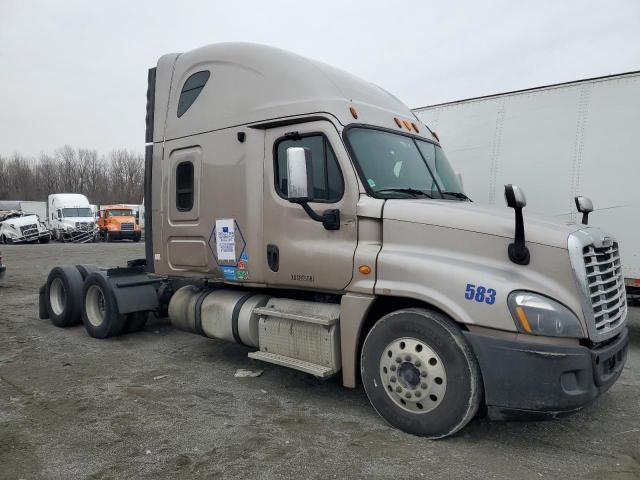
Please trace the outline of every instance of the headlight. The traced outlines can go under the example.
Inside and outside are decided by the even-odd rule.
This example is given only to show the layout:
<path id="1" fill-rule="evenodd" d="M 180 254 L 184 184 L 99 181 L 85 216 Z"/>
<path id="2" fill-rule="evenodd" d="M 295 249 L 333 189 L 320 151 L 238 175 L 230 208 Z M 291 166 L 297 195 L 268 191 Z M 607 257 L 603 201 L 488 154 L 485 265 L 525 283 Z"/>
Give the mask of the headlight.
<path id="1" fill-rule="evenodd" d="M 508 298 L 508 304 L 518 330 L 522 333 L 545 336 L 578 338 L 583 336 L 582 328 L 578 319 L 570 310 L 563 305 L 545 296 L 524 291 L 513 291 Z"/>

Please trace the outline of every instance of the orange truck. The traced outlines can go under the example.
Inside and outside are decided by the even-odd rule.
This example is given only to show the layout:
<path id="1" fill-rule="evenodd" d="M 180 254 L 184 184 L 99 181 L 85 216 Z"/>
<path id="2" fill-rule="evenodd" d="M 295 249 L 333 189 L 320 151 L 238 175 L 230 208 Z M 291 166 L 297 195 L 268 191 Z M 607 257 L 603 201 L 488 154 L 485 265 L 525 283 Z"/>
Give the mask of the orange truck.
<path id="1" fill-rule="evenodd" d="M 108 242 L 117 240 L 129 239 L 135 242 L 139 242 L 141 238 L 141 230 L 134 212 L 130 207 L 119 205 L 107 206 L 100 209 L 97 214 L 97 223 L 99 230 L 101 239 Z"/>

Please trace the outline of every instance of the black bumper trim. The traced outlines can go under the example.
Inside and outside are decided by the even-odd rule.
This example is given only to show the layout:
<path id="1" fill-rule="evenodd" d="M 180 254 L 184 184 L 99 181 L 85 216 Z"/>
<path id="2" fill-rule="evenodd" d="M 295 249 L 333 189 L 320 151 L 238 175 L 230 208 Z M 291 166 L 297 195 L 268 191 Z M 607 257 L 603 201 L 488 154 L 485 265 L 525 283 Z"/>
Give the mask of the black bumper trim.
<path id="1" fill-rule="evenodd" d="M 486 402 L 490 417 L 500 419 L 513 416 L 560 416 L 577 410 L 587 405 L 611 387 L 619 377 L 626 361 L 628 345 L 628 332 L 626 328 L 611 342 L 603 347 L 591 349 L 583 346 L 569 347 L 499 339 L 466 331 L 464 335 L 471 345 L 479 362 L 483 378 Z"/>

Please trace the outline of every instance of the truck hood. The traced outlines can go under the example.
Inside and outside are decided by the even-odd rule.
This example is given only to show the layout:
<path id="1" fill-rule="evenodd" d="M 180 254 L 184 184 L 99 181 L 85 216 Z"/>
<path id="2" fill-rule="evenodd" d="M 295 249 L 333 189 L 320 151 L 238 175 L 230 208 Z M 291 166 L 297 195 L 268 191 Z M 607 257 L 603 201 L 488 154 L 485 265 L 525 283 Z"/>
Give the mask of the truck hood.
<path id="1" fill-rule="evenodd" d="M 16 227 L 36 224 L 40 230 L 41 227 L 40 222 L 36 215 L 27 215 L 25 216 L 13 217 L 6 220 L 1 223 L 8 225 L 6 226 L 12 225 Z"/>
<path id="2" fill-rule="evenodd" d="M 515 217 L 513 209 L 484 206 L 469 202 L 426 199 L 390 199 L 385 202 L 383 213 L 383 219 L 410 222 L 468 231 L 508 238 L 513 238 L 515 230 Z M 565 222 L 549 217 L 528 214 L 523 211 L 526 241 L 566 249 L 569 234 L 581 228 L 574 222 Z"/>
<path id="3" fill-rule="evenodd" d="M 123 223 L 134 223 L 135 225 L 135 218 L 132 216 L 112 216 L 114 217 L 109 217 L 108 223 L 120 225 Z"/>
<path id="4" fill-rule="evenodd" d="M 92 217 L 64 217 L 61 221 L 64 225 L 68 225 L 74 227 L 76 223 L 95 223 L 95 219 Z"/>

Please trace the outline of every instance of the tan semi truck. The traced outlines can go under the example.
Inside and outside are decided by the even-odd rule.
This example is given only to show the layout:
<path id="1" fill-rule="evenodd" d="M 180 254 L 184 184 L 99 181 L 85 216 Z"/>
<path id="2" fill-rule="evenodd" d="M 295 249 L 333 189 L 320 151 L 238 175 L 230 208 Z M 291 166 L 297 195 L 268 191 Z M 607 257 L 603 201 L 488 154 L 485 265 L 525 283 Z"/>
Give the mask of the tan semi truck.
<path id="1" fill-rule="evenodd" d="M 146 222 L 146 258 L 109 270 L 85 266 L 53 268 L 40 294 L 40 315 L 63 327 L 82 321 L 91 336 L 103 338 L 142 328 L 147 312 L 167 314 L 176 327 L 210 337 L 247 345 L 251 358 L 300 370 L 320 378 L 340 375 L 345 388 L 361 382 L 375 410 L 392 425 L 410 433 L 436 438 L 451 435 L 467 424 L 484 404 L 491 418 L 555 416 L 574 411 L 592 402 L 615 382 L 624 367 L 628 342 L 625 299 L 617 240 L 587 223 L 588 199 L 577 199 L 585 223 L 576 225 L 522 214 L 525 194 L 515 185 L 504 187 L 508 208 L 486 208 L 468 200 L 436 137 L 403 103 L 379 87 L 324 64 L 273 48 L 248 44 L 221 44 L 161 57 L 148 76 L 145 194 Z"/>

